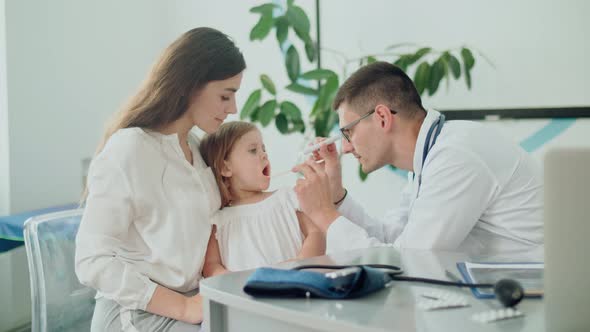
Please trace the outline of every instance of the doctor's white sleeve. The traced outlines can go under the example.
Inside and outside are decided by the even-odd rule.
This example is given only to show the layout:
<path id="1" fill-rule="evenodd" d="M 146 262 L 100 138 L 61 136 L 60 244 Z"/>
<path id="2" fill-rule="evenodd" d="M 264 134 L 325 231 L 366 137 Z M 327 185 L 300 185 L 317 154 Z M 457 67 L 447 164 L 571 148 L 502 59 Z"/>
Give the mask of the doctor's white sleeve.
<path id="1" fill-rule="evenodd" d="M 367 214 L 361 206 L 355 201 L 350 196 L 346 198 L 338 209 L 342 216 L 336 219 L 329 228 L 327 234 L 327 253 L 383 245 L 391 245 L 402 231 L 408 219 L 409 199 L 411 189 L 408 184 L 401 193 L 401 198 L 399 208 L 390 210 L 382 219 L 374 218 Z"/>
<path id="2" fill-rule="evenodd" d="M 445 249 L 452 250 L 458 248 L 474 227 L 499 190 L 499 186 L 492 172 L 484 162 L 470 151 L 464 151 L 459 147 L 448 147 L 431 154 L 422 174 L 422 185 L 410 211 L 407 224 L 395 243 L 395 247 L 423 249 Z"/>
<path id="3" fill-rule="evenodd" d="M 100 155 L 93 162 L 89 174 L 88 185 L 89 193 L 86 205 L 76 240 L 75 271 L 81 283 L 97 290 L 104 296 L 115 301 L 125 308 L 145 310 L 155 290 L 157 285 L 146 276 L 140 273 L 119 255 L 134 215 L 132 190 L 127 178 L 118 164 Z"/>

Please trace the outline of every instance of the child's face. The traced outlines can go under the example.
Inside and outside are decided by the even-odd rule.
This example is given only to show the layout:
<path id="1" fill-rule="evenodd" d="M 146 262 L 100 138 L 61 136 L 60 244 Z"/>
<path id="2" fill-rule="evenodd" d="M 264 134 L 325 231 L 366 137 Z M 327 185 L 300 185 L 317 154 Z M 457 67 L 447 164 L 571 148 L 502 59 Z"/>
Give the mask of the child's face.
<path id="1" fill-rule="evenodd" d="M 229 177 L 232 189 L 234 190 L 253 191 L 262 191 L 268 189 L 270 182 L 271 168 L 262 138 L 261 133 L 257 130 L 252 130 L 240 138 L 235 144 L 225 164 L 226 168 L 224 176 Z"/>

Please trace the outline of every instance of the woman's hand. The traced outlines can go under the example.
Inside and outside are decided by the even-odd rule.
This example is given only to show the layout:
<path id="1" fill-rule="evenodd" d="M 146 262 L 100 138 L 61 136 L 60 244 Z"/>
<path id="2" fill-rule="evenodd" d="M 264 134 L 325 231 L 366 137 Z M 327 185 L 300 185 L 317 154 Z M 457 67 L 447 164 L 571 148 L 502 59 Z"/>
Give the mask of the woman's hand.
<path id="1" fill-rule="evenodd" d="M 185 308 L 183 316 L 181 320 L 188 323 L 193 324 L 197 324 L 201 323 L 203 319 L 202 298 L 201 294 L 196 294 L 196 295 L 185 298 Z"/>
<path id="2" fill-rule="evenodd" d="M 203 318 L 202 307 L 202 297 L 198 294 L 194 296 L 188 297 L 160 285 L 158 285 L 146 309 L 149 312 L 158 315 L 193 324 L 197 324 L 201 322 Z"/>

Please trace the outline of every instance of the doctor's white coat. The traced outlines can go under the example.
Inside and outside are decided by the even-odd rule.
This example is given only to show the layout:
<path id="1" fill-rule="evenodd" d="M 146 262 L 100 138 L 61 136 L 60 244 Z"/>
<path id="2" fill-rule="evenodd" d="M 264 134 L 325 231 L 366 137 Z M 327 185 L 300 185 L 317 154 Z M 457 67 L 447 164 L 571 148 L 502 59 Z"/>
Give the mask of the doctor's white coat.
<path id="1" fill-rule="evenodd" d="M 349 195 L 338 209 L 342 215 L 329 227 L 327 235 L 327 252 L 332 252 L 381 245 L 390 245 L 400 248 L 458 250 L 473 254 L 484 253 L 500 253 L 543 246 L 543 230 L 542 211 L 543 189 L 541 171 L 535 161 L 518 145 L 482 124 L 468 121 L 449 121 L 445 123 L 439 136 L 422 165 L 423 149 L 428 131 L 441 113 L 429 110 L 418 135 L 413 163 L 415 172 L 408 175 L 408 183 L 402 194 L 400 206 L 390 212 L 381 220 L 370 217 Z M 421 186 L 418 180 L 421 176 Z"/>

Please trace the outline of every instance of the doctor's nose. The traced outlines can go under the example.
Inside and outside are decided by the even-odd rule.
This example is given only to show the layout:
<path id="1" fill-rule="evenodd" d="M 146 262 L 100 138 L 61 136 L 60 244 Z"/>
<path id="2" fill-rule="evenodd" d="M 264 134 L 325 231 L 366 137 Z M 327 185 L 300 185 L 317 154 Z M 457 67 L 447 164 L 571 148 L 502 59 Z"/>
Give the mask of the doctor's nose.
<path id="1" fill-rule="evenodd" d="M 354 151 L 354 147 L 353 147 L 352 143 L 349 142 L 346 138 L 342 138 L 342 153 L 350 153 Z"/>

